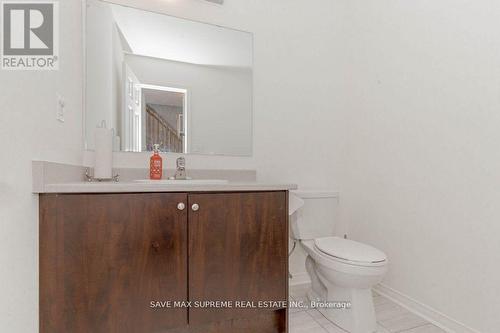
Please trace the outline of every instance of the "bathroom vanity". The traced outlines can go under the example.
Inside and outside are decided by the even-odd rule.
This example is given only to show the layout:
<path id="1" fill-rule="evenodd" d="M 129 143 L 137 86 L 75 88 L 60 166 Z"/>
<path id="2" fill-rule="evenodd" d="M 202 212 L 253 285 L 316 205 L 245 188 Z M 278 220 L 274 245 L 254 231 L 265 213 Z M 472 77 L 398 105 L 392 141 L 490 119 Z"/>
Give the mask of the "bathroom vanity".
<path id="1" fill-rule="evenodd" d="M 293 185 L 257 184 L 254 170 L 188 170 L 195 181 L 183 182 L 175 180 L 152 183 L 144 180 L 150 172 L 142 169 L 114 170 L 110 175 L 120 174 L 120 183 L 85 183 L 83 167 L 33 162 L 34 192 L 40 195 L 40 332 L 45 333 L 254 333 L 287 333 L 288 267 L 288 191 L 297 188 Z M 111 172 L 113 152 L 136 153 L 141 162 L 149 160 L 152 146 L 160 145 L 159 150 L 170 158 L 175 154 L 206 154 L 212 156 L 251 156 L 253 151 L 253 33 L 191 21 L 98 0 L 86 0 L 83 20 L 85 24 L 85 104 L 84 159 L 86 165 L 103 165 Z M 218 183 L 203 182 L 211 178 L 226 180 Z M 174 174 L 166 165 L 163 173 L 170 176 Z"/>
<path id="2" fill-rule="evenodd" d="M 204 185 L 190 186 L 184 191 L 173 185 L 154 188 L 150 185 L 130 184 L 90 184 L 80 183 L 47 187 L 40 195 L 40 333 L 113 332 L 173 332 L 233 333 L 254 332 L 287 332 L 287 311 L 285 303 L 288 299 L 288 191 L 293 186 L 247 184 L 210 186 Z"/>

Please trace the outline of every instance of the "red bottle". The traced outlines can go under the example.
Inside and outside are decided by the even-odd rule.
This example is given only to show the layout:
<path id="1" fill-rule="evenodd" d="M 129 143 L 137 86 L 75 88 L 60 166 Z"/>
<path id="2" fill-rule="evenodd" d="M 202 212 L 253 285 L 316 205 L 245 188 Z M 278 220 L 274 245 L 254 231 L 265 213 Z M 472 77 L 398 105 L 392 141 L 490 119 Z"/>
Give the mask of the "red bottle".
<path id="1" fill-rule="evenodd" d="M 150 161 L 150 179 L 153 180 L 160 180 L 162 179 L 162 175 L 163 163 L 161 156 L 159 154 L 159 145 L 155 143 L 154 148 L 154 154 L 151 156 Z"/>

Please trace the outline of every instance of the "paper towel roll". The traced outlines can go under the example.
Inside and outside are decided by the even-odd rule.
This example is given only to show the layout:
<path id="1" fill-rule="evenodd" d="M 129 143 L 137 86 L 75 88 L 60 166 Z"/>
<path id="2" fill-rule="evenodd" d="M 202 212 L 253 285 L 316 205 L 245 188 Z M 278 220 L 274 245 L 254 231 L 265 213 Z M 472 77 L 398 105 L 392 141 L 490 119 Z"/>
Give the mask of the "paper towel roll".
<path id="1" fill-rule="evenodd" d="M 94 174 L 94 178 L 99 179 L 111 179 L 113 176 L 112 172 L 113 144 L 113 131 L 103 126 L 103 127 L 95 129 L 95 155 Z"/>

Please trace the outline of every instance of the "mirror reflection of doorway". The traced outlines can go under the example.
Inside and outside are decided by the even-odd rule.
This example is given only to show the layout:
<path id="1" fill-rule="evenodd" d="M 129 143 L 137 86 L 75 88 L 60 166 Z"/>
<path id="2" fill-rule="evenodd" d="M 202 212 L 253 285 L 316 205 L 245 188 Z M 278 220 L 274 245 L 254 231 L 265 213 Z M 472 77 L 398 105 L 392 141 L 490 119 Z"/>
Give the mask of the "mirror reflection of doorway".
<path id="1" fill-rule="evenodd" d="M 161 152 L 185 153 L 187 150 L 186 122 L 187 90 L 176 88 L 147 85 L 141 85 L 142 93 L 142 109 L 144 122 L 143 125 L 143 151 L 152 151 L 155 144 L 159 144 Z"/>

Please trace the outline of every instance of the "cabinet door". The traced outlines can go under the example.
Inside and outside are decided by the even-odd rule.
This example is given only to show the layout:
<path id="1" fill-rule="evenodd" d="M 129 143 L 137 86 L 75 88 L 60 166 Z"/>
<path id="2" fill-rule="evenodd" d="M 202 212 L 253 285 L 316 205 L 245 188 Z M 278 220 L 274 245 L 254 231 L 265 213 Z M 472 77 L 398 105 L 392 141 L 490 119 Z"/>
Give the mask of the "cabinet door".
<path id="1" fill-rule="evenodd" d="M 96 194 L 92 195 L 49 195 L 40 197 L 40 333 L 93 333 L 158 332 L 168 328 L 187 325 L 187 310 L 170 308 L 152 307 L 152 302 L 187 300 L 187 211 L 177 210 L 177 204 L 181 202 L 187 203 L 187 194 Z"/>
<path id="2" fill-rule="evenodd" d="M 246 301 L 250 302 L 267 301 L 287 301 L 288 218 L 287 211 L 287 192 L 262 192 L 260 193 L 189 194 L 189 297 L 191 301 Z M 189 325 L 194 325 L 237 318 L 253 316 L 262 311 L 277 310 L 276 306 L 270 309 L 234 308 L 211 309 L 191 307 L 189 317 Z M 194 203 L 200 207 L 196 212 L 191 208 Z"/>

